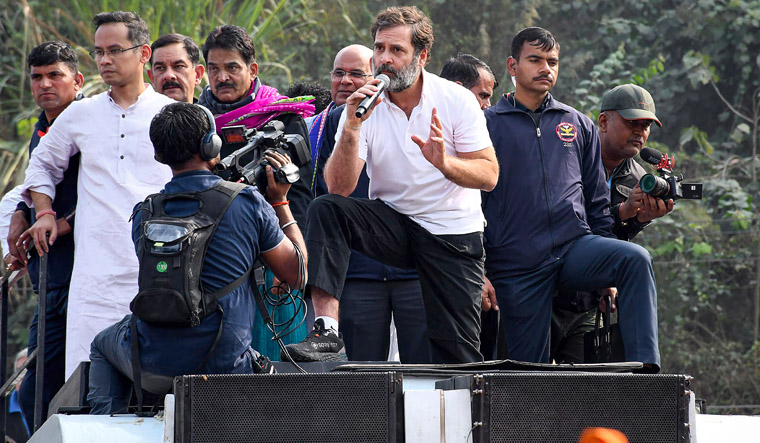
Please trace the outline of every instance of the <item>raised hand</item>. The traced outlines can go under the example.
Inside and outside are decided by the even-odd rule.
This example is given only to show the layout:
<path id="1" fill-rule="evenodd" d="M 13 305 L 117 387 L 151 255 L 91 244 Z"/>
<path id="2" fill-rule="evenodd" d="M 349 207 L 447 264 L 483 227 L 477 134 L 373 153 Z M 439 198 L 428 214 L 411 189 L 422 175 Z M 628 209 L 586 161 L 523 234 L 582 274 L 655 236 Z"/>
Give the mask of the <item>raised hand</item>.
<path id="1" fill-rule="evenodd" d="M 427 140 L 423 141 L 418 135 L 412 135 L 411 138 L 420 148 L 423 155 L 431 164 L 441 171 L 445 171 L 447 156 L 445 150 L 445 145 L 443 135 L 443 127 L 438 115 L 437 108 L 433 108 L 429 135 Z"/>

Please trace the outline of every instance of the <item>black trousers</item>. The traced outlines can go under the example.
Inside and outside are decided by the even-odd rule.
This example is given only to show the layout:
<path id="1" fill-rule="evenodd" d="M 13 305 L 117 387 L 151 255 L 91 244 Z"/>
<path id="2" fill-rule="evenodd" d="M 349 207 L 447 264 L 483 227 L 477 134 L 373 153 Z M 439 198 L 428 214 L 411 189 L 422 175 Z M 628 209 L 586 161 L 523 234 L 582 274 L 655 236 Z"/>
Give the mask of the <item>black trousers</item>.
<path id="1" fill-rule="evenodd" d="M 397 333 L 399 358 L 402 363 L 422 364 L 431 363 L 430 351 L 424 305 L 419 279 L 405 280 L 374 280 L 353 278 L 346 280 L 340 303 L 340 331 L 343 335 L 347 356 L 351 361 L 384 361 L 388 359 L 390 344 L 390 334 L 381 332 L 390 330 L 392 316 Z"/>
<path id="2" fill-rule="evenodd" d="M 484 280 L 484 253 L 482 232 L 454 235 L 433 235 L 408 217 L 392 209 L 380 200 L 355 199 L 331 194 L 319 197 L 310 204 L 307 217 L 306 240 L 309 257 L 309 284 L 318 287 L 340 300 L 352 249 L 388 265 L 406 269 L 416 269 L 419 274 L 426 314 L 432 361 L 438 363 L 454 363 L 483 361 L 479 349 L 480 317 L 480 296 Z M 377 333 L 388 334 L 387 329 Z"/>

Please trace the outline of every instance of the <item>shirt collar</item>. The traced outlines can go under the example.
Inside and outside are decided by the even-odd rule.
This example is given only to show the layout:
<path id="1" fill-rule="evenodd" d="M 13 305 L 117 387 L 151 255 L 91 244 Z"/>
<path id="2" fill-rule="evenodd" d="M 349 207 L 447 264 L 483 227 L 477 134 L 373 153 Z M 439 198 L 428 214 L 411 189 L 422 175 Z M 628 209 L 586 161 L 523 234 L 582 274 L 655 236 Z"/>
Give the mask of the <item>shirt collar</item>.
<path id="1" fill-rule="evenodd" d="M 551 99 L 551 94 L 547 93 L 545 99 L 538 108 L 534 111 L 528 108 L 517 100 L 514 92 L 507 93 L 507 98 L 508 102 L 514 106 L 515 108 L 526 112 L 539 113 L 543 112 L 547 107 Z"/>
<path id="2" fill-rule="evenodd" d="M 166 192 L 188 192 L 208 189 L 222 179 L 215 175 L 210 171 L 206 170 L 194 170 L 192 171 L 187 171 L 176 175 L 167 183 L 165 188 Z"/>
<path id="3" fill-rule="evenodd" d="M 127 109 L 131 108 L 149 99 L 156 94 L 158 94 L 154 89 L 150 83 L 145 83 L 145 89 L 138 97 L 137 101 L 128 107 Z M 112 88 L 108 87 L 110 88 L 107 92 L 108 101 L 116 105 L 115 101 L 111 98 Z"/>
<path id="4" fill-rule="evenodd" d="M 418 103 L 415 108 L 423 104 L 427 96 L 435 96 L 434 92 L 430 90 L 433 86 L 429 80 L 426 80 L 426 77 L 430 75 L 423 67 L 421 70 L 420 76 L 423 82 L 423 87 L 421 93 L 420 99 Z M 388 106 L 393 106 L 398 107 L 397 105 L 393 104 L 390 99 L 387 95 L 387 89 L 382 94 L 383 102 Z"/>

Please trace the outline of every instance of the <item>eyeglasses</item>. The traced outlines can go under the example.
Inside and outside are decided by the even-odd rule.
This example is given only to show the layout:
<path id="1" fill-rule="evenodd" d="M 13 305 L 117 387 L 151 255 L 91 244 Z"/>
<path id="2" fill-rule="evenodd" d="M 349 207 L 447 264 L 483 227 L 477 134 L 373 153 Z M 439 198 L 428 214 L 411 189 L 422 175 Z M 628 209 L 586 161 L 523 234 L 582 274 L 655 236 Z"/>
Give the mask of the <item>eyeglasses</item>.
<path id="1" fill-rule="evenodd" d="M 347 72 L 341 69 L 335 69 L 330 72 L 332 78 L 337 79 L 341 79 L 347 75 L 351 78 L 357 80 L 363 79 L 372 75 L 363 73 L 365 72 L 355 70 Z"/>
<path id="2" fill-rule="evenodd" d="M 96 49 L 89 52 L 90 56 L 95 59 L 100 59 L 107 54 L 111 58 L 117 57 L 127 51 L 141 47 L 141 44 L 129 48 L 123 49 L 119 48 L 115 48 L 104 50 L 100 49 Z"/>

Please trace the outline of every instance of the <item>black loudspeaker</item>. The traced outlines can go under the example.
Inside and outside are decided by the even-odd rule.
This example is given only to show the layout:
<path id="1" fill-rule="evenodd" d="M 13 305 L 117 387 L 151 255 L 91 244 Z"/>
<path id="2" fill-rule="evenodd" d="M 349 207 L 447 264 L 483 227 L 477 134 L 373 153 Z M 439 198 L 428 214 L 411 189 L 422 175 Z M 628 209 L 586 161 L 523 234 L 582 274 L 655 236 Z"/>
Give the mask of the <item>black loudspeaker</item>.
<path id="1" fill-rule="evenodd" d="M 577 443 L 583 430 L 590 427 L 601 427 L 617 429 L 626 435 L 631 443 L 690 443 L 689 403 L 690 399 L 689 383 L 691 377 L 680 375 L 657 375 L 590 373 L 525 372 L 521 373 L 501 373 L 462 376 L 439 382 L 436 386 L 442 389 L 471 389 L 474 442 L 505 442 L 516 443 L 527 442 Z"/>
<path id="2" fill-rule="evenodd" d="M 66 382 L 55 395 L 51 401 L 48 408 L 48 417 L 58 413 L 65 414 L 85 414 L 89 413 L 89 405 L 87 401 L 87 396 L 89 388 L 89 375 L 90 361 L 85 362 L 81 362 Z"/>
<path id="3" fill-rule="evenodd" d="M 205 375 L 176 377 L 174 382 L 175 402 L 175 441 L 179 443 L 224 442 L 404 442 L 402 377 L 400 373 L 386 372 L 382 373 L 343 373 L 251 375 Z"/>

